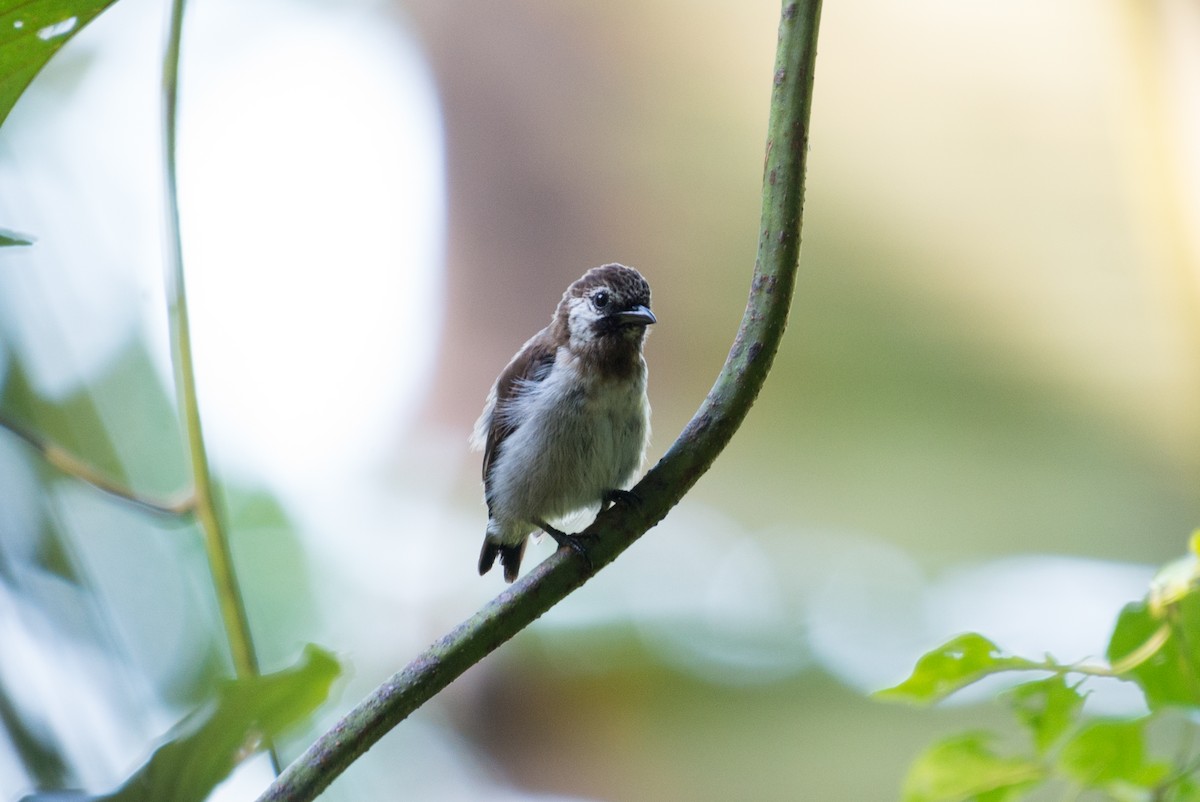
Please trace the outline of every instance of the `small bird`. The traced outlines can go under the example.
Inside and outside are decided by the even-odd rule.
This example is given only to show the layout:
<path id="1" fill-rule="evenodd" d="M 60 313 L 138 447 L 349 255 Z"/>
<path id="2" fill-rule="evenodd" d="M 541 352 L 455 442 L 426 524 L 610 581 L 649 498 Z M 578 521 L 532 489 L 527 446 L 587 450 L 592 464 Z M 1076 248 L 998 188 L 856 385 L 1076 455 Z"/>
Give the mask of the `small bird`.
<path id="1" fill-rule="evenodd" d="M 481 576 L 491 569 L 498 555 L 508 583 L 516 579 L 529 535 L 540 528 L 558 543 L 587 555 L 578 538 L 555 529 L 547 521 L 587 508 L 636 499 L 627 489 L 642 463 L 649 438 L 649 407 L 646 388 L 647 370 L 642 351 L 647 326 L 657 321 L 650 308 L 650 286 L 636 269 L 613 263 L 590 269 L 566 290 L 549 325 L 526 342 L 500 374 L 490 392 L 471 439 L 472 447 L 483 450 L 483 485 L 489 516 L 478 566 Z"/>

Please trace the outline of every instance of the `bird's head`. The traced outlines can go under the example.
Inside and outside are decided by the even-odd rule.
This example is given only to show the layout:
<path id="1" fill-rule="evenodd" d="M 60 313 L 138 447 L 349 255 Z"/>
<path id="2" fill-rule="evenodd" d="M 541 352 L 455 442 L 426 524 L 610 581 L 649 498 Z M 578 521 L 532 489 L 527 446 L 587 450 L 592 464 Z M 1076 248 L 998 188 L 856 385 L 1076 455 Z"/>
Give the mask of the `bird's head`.
<path id="1" fill-rule="evenodd" d="M 556 310 L 554 330 L 561 343 L 576 352 L 638 349 L 643 341 L 647 326 L 657 321 L 650 309 L 651 294 L 649 285 L 637 270 L 618 264 L 608 264 L 590 270 L 568 288 Z"/>

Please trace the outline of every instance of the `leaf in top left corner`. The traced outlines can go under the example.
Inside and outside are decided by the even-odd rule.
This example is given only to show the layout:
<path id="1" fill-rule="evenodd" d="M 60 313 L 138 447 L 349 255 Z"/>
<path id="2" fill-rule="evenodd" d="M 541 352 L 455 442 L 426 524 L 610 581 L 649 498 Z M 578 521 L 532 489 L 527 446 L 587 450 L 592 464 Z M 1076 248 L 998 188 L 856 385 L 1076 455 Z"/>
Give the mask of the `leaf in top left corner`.
<path id="1" fill-rule="evenodd" d="M 115 0 L 0 0 L 0 125 L 4 121 L 20 96 L 39 71 L 62 46 Z"/>

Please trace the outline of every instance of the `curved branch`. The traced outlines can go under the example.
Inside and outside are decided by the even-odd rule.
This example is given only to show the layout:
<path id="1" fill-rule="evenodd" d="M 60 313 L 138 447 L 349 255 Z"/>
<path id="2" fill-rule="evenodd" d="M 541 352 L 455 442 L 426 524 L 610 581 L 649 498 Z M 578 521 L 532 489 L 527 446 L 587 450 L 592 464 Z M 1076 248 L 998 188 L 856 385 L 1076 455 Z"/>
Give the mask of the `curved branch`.
<path id="1" fill-rule="evenodd" d="M 598 536 L 588 554 L 595 571 L 608 564 L 651 527 L 657 525 L 712 464 L 746 416 L 764 382 L 781 339 L 791 303 L 799 254 L 805 166 L 820 0 L 784 1 L 779 34 L 764 173 L 762 218 L 756 263 L 748 302 L 740 330 L 714 386 L 684 431 L 658 464 L 634 488 L 642 503 L 614 506 L 599 516 L 585 533 Z M 589 579 L 592 573 L 585 561 L 569 549 L 561 549 L 379 687 L 303 753 L 261 796 L 258 802 L 300 802 L 313 799 L 383 735 L 457 677 Z"/>

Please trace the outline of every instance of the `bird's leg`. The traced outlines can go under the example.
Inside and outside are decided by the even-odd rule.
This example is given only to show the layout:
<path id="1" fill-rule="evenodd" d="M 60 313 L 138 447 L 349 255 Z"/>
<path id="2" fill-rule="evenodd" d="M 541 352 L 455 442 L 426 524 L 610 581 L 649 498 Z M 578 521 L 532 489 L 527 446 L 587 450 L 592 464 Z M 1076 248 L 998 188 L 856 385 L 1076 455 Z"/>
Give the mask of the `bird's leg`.
<path id="1" fill-rule="evenodd" d="M 602 497 L 602 511 L 607 509 L 614 503 L 621 502 L 631 506 L 641 502 L 641 498 L 637 494 L 629 490 L 615 489 L 610 489 L 605 491 Z"/>
<path id="2" fill-rule="evenodd" d="M 595 534 L 568 534 L 550 525 L 543 520 L 536 519 L 532 522 L 553 539 L 560 548 L 567 547 L 581 556 L 587 565 L 590 572 L 594 572 L 594 567 L 587 549 L 586 543 L 598 539 Z M 603 492 L 601 500 L 602 511 L 607 509 L 613 504 L 619 502 L 629 505 L 641 503 L 641 498 L 632 491 L 620 489 L 610 489 Z"/>
<path id="3" fill-rule="evenodd" d="M 594 567 L 585 545 L 584 541 L 596 539 L 594 535 L 567 534 L 541 520 L 534 520 L 533 523 L 553 539 L 559 547 L 567 547 L 582 557 L 588 568 L 589 573 L 594 573 Z"/>

